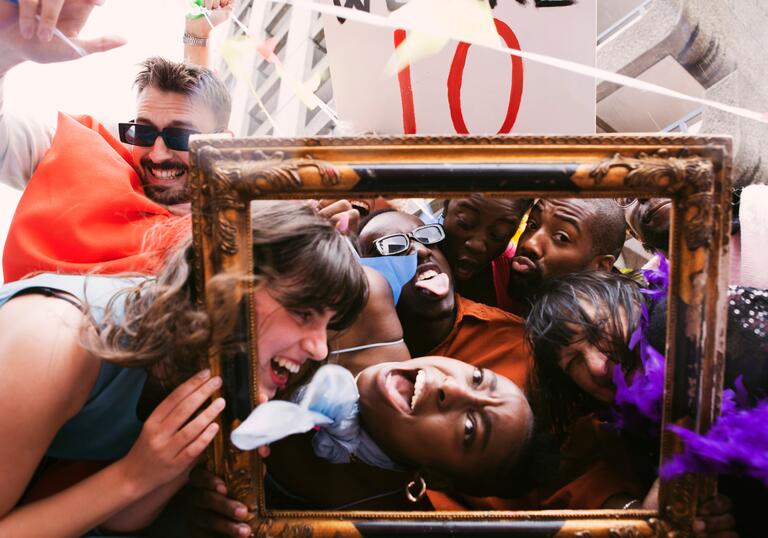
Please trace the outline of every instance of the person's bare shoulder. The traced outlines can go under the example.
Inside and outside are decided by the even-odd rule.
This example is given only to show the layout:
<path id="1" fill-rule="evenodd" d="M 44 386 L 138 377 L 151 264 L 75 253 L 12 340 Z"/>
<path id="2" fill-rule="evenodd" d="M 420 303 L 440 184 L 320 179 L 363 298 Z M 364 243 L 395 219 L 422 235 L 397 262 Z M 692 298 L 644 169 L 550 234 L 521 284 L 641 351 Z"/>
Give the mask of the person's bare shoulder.
<path id="1" fill-rule="evenodd" d="M 0 308 L 0 366 L 3 373 L 0 377 L 0 429 L 10 442 L 0 444 L 0 474 L 3 478 L 3 487 L 0 491 L 0 514 L 5 514 L 17 503 L 45 452 L 62 425 L 83 407 L 98 374 L 100 361 L 96 360 L 81 347 L 79 339 L 83 316 L 76 307 L 60 299 L 38 295 L 25 295 L 11 300 Z"/>
<path id="2" fill-rule="evenodd" d="M 369 301 L 365 308 L 382 309 L 390 309 L 394 310 L 395 307 L 392 292 L 388 282 L 382 274 L 370 267 L 364 266 L 363 269 L 368 280 L 369 290 Z"/>
<path id="3" fill-rule="evenodd" d="M 359 319 L 359 329 L 364 331 L 363 336 L 367 343 L 374 341 L 392 341 L 402 338 L 402 330 L 395 307 L 392 291 L 386 278 L 377 271 L 368 267 L 364 267 L 369 286 L 369 293 L 368 300 Z"/>
<path id="4" fill-rule="evenodd" d="M 387 281 L 381 274 L 372 269 L 364 267 L 369 286 L 368 300 L 361 314 L 353 325 L 333 340 L 334 349 L 346 349 L 374 344 L 388 344 L 367 349 L 345 352 L 338 355 L 338 363 L 356 373 L 365 367 L 382 362 L 410 359 L 407 347 L 400 341 L 403 337 L 403 330 L 397 315 L 391 290 Z"/>
<path id="5" fill-rule="evenodd" d="M 14 380 L 14 390 L 22 390 L 26 382 L 34 386 L 39 398 L 51 404 L 63 406 L 68 415 L 82 406 L 98 374 L 100 361 L 96 359 L 81 346 L 82 328 L 85 322 L 83 314 L 73 305 L 58 298 L 32 294 L 13 299 L 0 308 L 0 362 L 5 373 L 4 378 Z M 0 380 L 0 392 L 12 389 Z M 50 393 L 44 392 L 50 387 Z"/>

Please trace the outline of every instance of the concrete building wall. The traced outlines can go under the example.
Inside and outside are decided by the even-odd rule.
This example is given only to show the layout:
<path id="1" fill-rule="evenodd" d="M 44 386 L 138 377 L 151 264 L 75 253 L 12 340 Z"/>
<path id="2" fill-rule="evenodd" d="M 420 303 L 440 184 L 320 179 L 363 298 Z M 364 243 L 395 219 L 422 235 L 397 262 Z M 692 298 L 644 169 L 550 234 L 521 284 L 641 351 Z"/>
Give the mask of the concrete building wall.
<path id="1" fill-rule="evenodd" d="M 763 30 L 768 20 L 768 3 L 758 0 L 651 0 L 639 7 L 640 15 L 598 47 L 597 63 L 600 68 L 647 80 L 657 71 L 654 81 L 674 89 L 737 106 L 760 111 L 768 110 L 767 58 L 765 54 L 768 38 Z M 638 92 L 602 82 L 598 87 L 598 125 L 601 131 L 691 131 L 732 135 L 734 139 L 734 186 L 768 182 L 768 171 L 760 150 L 768 141 L 768 126 L 714 109 L 681 104 L 678 100 L 657 96 L 640 96 Z M 680 120 L 664 125 L 669 118 L 669 108 L 679 107 Z M 637 108 L 629 114 L 627 107 L 631 104 Z M 613 101 L 620 101 L 623 106 L 611 106 Z"/>
<path id="2" fill-rule="evenodd" d="M 309 110 L 279 75 L 274 65 L 266 61 L 254 51 L 246 63 L 252 66 L 252 77 L 250 81 L 238 80 L 232 76 L 225 64 L 219 66 L 233 94 L 233 110 L 231 128 L 239 136 L 277 135 L 292 136 L 328 134 L 333 126 L 328 116 L 319 109 Z M 294 9 L 289 5 L 249 0 L 238 4 L 235 12 L 241 22 L 247 26 L 250 34 L 260 41 L 272 38 L 276 40 L 275 53 L 288 73 L 301 84 L 312 79 L 320 81 L 316 94 L 332 108 L 333 102 L 323 28 L 318 14 L 304 9 Z M 235 25 L 230 28 L 231 35 L 239 35 L 244 32 Z"/>

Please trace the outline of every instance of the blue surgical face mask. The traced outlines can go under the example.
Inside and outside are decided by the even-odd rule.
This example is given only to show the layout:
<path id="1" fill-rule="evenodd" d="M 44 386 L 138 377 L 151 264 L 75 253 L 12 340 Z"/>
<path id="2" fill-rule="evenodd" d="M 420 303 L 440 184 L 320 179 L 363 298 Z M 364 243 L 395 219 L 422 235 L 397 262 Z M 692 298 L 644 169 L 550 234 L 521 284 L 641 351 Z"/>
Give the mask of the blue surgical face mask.
<path id="1" fill-rule="evenodd" d="M 361 265 L 375 269 L 385 277 L 389 284 L 393 294 L 394 304 L 397 304 L 401 291 L 402 287 L 410 281 L 416 274 L 417 262 L 417 253 L 403 256 L 389 256 L 360 258 Z"/>

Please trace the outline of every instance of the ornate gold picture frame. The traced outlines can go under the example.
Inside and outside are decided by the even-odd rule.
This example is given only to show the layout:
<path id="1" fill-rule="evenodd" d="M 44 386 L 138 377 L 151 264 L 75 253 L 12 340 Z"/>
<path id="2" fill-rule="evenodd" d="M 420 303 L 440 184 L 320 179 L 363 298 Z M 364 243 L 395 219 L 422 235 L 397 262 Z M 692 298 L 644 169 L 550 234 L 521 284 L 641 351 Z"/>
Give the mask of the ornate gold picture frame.
<path id="1" fill-rule="evenodd" d="M 673 202 L 670 293 L 666 347 L 667 363 L 662 427 L 674 423 L 699 431 L 707 430 L 719 408 L 724 364 L 728 241 L 730 226 L 731 140 L 726 137 L 612 135 L 608 136 L 402 137 L 311 138 L 307 139 L 254 138 L 236 139 L 194 137 L 191 147 L 193 201 L 192 205 L 198 300 L 205 301 L 206 281 L 223 270 L 247 273 L 252 265 L 250 243 L 250 201 L 262 199 L 394 197 L 456 197 L 471 193 L 538 198 L 591 197 L 669 197 Z M 255 514 L 251 522 L 257 536 L 351 536 L 435 533 L 439 534 L 590 537 L 689 536 L 698 501 L 714 492 L 715 478 L 693 474 L 661 482 L 658 513 L 645 510 L 540 511 L 528 512 L 381 512 L 275 511 L 264 506 L 261 464 L 256 454 L 238 451 L 229 441 L 229 433 L 258 401 L 254 345 L 248 351 L 223 361 L 220 348 L 210 348 L 209 358 L 212 371 L 223 376 L 228 408 L 213 450 L 213 468 L 229 484 L 229 490 Z M 679 440 L 664 428 L 661 443 L 662 461 L 681 450 Z M 253 337 L 252 309 L 245 305 L 239 330 Z"/>

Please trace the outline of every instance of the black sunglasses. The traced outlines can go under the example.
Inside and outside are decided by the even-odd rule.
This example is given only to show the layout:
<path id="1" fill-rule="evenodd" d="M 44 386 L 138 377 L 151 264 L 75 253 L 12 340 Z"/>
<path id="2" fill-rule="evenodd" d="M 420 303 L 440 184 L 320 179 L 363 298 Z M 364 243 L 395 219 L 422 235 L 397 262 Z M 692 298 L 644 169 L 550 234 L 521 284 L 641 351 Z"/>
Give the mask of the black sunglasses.
<path id="1" fill-rule="evenodd" d="M 143 147 L 149 147 L 153 146 L 157 137 L 161 136 L 168 149 L 179 151 L 189 151 L 189 139 L 192 134 L 200 134 L 200 131 L 177 127 L 167 127 L 160 131 L 150 125 L 131 122 L 131 123 L 118 123 L 120 139 L 123 143 Z"/>
<path id="2" fill-rule="evenodd" d="M 383 256 L 396 255 L 409 251 L 411 238 L 423 244 L 428 245 L 434 244 L 441 241 L 446 237 L 443 228 L 440 224 L 430 224 L 416 228 L 410 233 L 401 233 L 385 236 L 375 240 L 374 244 L 378 252 Z"/>

